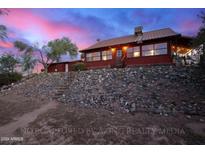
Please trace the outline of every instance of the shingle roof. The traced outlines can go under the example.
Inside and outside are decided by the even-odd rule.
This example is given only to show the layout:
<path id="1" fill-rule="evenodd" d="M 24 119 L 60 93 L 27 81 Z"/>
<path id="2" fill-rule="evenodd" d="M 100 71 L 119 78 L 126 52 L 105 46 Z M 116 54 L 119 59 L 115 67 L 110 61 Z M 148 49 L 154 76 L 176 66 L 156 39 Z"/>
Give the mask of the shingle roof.
<path id="1" fill-rule="evenodd" d="M 104 40 L 100 41 L 93 45 L 83 50 L 80 51 L 82 52 L 88 50 L 100 48 L 104 47 L 108 47 L 116 45 L 125 44 L 134 42 L 150 40 L 155 39 L 167 37 L 172 36 L 179 35 L 179 33 L 177 33 L 171 29 L 169 28 L 163 28 L 165 29 L 161 29 L 147 32 L 143 32 L 143 36 L 131 35 L 116 38 L 108 39 L 109 40 Z"/>

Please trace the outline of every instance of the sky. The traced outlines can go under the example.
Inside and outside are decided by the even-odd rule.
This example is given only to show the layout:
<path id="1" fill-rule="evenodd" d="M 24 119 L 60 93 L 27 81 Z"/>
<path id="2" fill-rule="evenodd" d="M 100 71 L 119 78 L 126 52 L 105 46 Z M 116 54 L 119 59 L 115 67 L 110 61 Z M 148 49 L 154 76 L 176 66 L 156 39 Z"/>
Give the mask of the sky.
<path id="1" fill-rule="evenodd" d="M 205 9 L 139 9 L 135 9 L 9 9 L 8 15 L 0 16 L 0 25 L 5 25 L 8 30 L 8 38 L 4 41 L 0 41 L 0 54 L 7 53 L 17 54 L 16 50 L 13 46 L 13 42 L 16 40 L 20 40 L 32 44 L 37 42 L 41 43 L 58 38 L 64 37 L 64 36 L 69 38 L 81 49 L 88 47 L 96 42 L 96 38 L 102 40 L 121 36 L 133 34 L 135 26 L 143 26 L 143 31 L 147 31 L 170 27 L 175 31 L 184 35 L 193 36 L 197 34 L 197 32 L 201 25 L 201 20 L 197 16 L 200 12 L 205 11 Z M 63 56 L 62 61 L 69 60 L 68 56 Z"/>

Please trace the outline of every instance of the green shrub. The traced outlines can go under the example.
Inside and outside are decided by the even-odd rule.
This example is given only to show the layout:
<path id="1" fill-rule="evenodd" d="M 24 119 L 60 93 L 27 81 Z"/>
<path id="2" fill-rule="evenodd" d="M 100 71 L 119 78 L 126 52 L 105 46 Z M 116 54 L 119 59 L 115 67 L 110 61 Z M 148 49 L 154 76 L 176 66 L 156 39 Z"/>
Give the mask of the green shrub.
<path id="1" fill-rule="evenodd" d="M 14 83 L 22 79 L 22 75 L 18 73 L 14 72 L 15 73 L 4 73 L 0 74 L 0 87 L 4 85 L 10 85 L 8 84 Z"/>
<path id="2" fill-rule="evenodd" d="M 73 64 L 72 69 L 74 71 L 81 71 L 86 70 L 86 67 L 84 63 L 80 62 L 79 63 Z"/>

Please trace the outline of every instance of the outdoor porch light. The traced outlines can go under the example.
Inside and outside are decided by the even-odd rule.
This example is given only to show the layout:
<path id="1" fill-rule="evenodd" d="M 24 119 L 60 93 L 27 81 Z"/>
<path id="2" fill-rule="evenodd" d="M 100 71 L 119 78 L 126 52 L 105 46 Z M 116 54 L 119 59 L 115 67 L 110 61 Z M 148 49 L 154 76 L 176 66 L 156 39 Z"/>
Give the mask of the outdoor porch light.
<path id="1" fill-rule="evenodd" d="M 173 46 L 172 45 L 172 49 L 175 49 L 177 47 Z"/>
<path id="2" fill-rule="evenodd" d="M 113 53 L 116 49 L 115 48 L 111 48 L 111 50 Z"/>
<path id="3" fill-rule="evenodd" d="M 125 46 L 124 45 L 123 50 L 127 50 L 127 48 L 129 47 Z"/>

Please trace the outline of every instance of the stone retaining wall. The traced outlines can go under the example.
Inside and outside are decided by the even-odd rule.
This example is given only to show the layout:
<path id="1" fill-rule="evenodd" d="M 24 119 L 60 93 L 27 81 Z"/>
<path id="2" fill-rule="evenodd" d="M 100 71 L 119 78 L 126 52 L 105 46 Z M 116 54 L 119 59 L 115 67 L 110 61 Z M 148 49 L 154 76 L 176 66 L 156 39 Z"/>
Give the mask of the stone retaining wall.
<path id="1" fill-rule="evenodd" d="M 197 68 L 183 67 L 179 67 L 167 65 L 165 66 L 152 66 L 117 69 L 104 69 L 83 71 L 75 73 L 75 77 L 69 88 L 65 91 L 60 100 L 65 103 L 69 103 L 98 108 L 104 108 L 113 111 L 132 112 L 141 111 L 152 112 L 167 116 L 168 115 L 180 112 L 191 114 L 201 114 L 205 115 L 205 97 L 202 85 L 202 81 L 198 80 L 198 76 L 193 76 Z"/>

